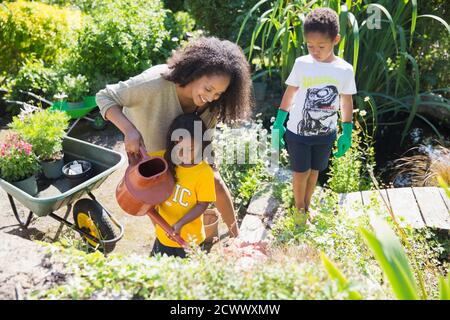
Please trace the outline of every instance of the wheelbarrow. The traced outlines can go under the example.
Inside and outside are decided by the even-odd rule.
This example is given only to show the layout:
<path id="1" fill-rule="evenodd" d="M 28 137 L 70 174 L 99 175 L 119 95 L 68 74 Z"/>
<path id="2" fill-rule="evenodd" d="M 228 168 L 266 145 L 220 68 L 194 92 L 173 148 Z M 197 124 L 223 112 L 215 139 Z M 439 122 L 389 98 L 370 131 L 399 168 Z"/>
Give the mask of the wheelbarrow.
<path id="1" fill-rule="evenodd" d="M 72 130 L 81 119 L 84 119 L 90 122 L 92 127 L 97 130 L 101 130 L 106 126 L 106 122 L 100 114 L 99 114 L 93 118 L 89 117 L 88 118 L 88 114 L 97 107 L 96 105 L 95 96 L 86 96 L 82 102 L 78 103 L 72 103 L 65 101 L 57 101 L 53 102 L 46 99 L 38 95 L 28 91 L 19 90 L 20 93 L 27 95 L 44 103 L 50 107 L 50 109 L 63 111 L 71 118 L 69 119 L 75 120 L 70 126 L 67 131 L 67 135 Z M 26 107 L 30 105 L 25 102 L 21 101 L 9 100 L 5 100 L 5 102 L 22 106 Z"/>
<path id="2" fill-rule="evenodd" d="M 64 176 L 54 180 L 49 180 L 44 177 L 38 177 L 38 187 L 39 191 L 36 196 L 32 196 L 8 182 L 0 178 L 0 185 L 6 192 L 14 215 L 21 226 L 27 229 L 34 214 L 38 217 L 49 216 L 64 224 L 80 234 L 83 240 L 94 249 L 99 249 L 106 253 L 111 252 L 124 233 L 124 228 L 95 197 L 92 192 L 96 189 L 115 171 L 125 162 L 125 157 L 121 154 L 112 150 L 70 137 L 66 136 L 63 140 L 64 163 L 68 163 L 77 160 L 83 160 L 91 163 L 91 174 L 78 184 L 74 185 L 73 181 Z M 28 216 L 21 217 L 16 209 L 15 199 L 29 210 Z M 64 218 L 56 215 L 54 211 L 67 206 Z M 65 219 L 73 208 L 73 224 Z M 118 233 L 112 225 L 113 223 L 118 229 Z M 90 198 L 82 198 L 85 194 Z"/>

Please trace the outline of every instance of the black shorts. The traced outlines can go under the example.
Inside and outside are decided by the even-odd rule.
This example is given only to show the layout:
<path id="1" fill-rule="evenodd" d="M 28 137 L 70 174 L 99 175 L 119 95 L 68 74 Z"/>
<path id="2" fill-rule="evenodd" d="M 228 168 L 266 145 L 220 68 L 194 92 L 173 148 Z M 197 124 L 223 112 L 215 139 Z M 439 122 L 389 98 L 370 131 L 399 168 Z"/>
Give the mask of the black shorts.
<path id="1" fill-rule="evenodd" d="M 323 171 L 327 168 L 330 155 L 336 137 L 335 134 L 329 138 L 323 139 L 318 143 L 305 143 L 295 134 L 287 130 L 285 135 L 285 139 L 290 159 L 291 170 L 295 172 L 305 172 L 310 169 L 319 171 Z"/>
<path id="2" fill-rule="evenodd" d="M 184 249 L 180 247 L 171 247 L 163 245 L 156 237 L 150 256 L 154 256 L 159 253 L 162 255 L 166 254 L 168 256 L 173 256 L 177 257 L 184 258 L 186 257 L 186 253 Z M 204 245 L 203 243 L 199 245 L 202 250 L 204 250 Z"/>

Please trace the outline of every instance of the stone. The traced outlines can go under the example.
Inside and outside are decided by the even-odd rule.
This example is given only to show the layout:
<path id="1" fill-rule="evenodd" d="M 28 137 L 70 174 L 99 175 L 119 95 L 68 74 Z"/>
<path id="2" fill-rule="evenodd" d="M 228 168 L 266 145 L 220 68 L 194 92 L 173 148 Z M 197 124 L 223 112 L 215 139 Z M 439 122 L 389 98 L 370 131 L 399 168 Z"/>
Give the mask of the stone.
<path id="1" fill-rule="evenodd" d="M 263 240 L 267 237 L 267 231 L 260 217 L 250 214 L 246 214 L 241 224 L 240 229 L 240 233 L 239 238 L 244 241 L 253 242 L 257 242 Z"/>
<path id="2" fill-rule="evenodd" d="M 279 206 L 279 201 L 275 198 L 273 190 L 271 185 L 265 183 L 261 189 L 254 194 L 248 207 L 247 213 L 255 215 L 264 216 L 273 216 Z"/>

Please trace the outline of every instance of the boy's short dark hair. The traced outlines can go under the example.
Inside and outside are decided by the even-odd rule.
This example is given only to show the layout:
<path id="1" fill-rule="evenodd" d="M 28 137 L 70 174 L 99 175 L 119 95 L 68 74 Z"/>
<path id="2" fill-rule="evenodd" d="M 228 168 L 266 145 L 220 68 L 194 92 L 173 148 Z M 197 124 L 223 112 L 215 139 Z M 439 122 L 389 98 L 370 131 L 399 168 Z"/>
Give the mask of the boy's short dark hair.
<path id="1" fill-rule="evenodd" d="M 336 37 L 339 32 L 339 18 L 336 12 L 329 8 L 316 8 L 307 15 L 304 24 L 304 33 L 306 34 L 310 32 L 318 32 L 326 34 L 333 39 Z"/>

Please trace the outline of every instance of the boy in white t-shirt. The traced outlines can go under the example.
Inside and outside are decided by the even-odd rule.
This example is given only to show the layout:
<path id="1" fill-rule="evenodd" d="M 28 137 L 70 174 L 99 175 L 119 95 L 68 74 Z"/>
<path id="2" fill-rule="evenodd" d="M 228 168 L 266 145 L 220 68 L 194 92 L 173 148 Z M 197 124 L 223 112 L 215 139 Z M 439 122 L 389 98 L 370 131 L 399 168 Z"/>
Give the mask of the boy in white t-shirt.
<path id="1" fill-rule="evenodd" d="M 302 212 L 307 213 L 317 181 L 319 172 L 326 169 L 330 155 L 336 136 L 338 112 L 340 107 L 342 122 L 342 133 L 338 140 L 338 150 L 334 155 L 341 158 L 350 147 L 352 136 L 352 119 L 353 105 L 352 96 L 356 91 L 353 68 L 349 63 L 334 55 L 333 48 L 340 41 L 339 28 L 339 18 L 335 11 L 328 8 L 317 8 L 308 14 L 304 23 L 304 33 L 309 55 L 303 56 L 296 59 L 293 69 L 285 82 L 288 86 L 282 99 L 272 131 L 272 145 L 275 150 L 279 145 L 284 146 L 283 135 L 287 144 L 291 167 L 293 171 L 293 188 L 296 208 Z M 283 126 L 288 114 L 287 129 Z"/>

